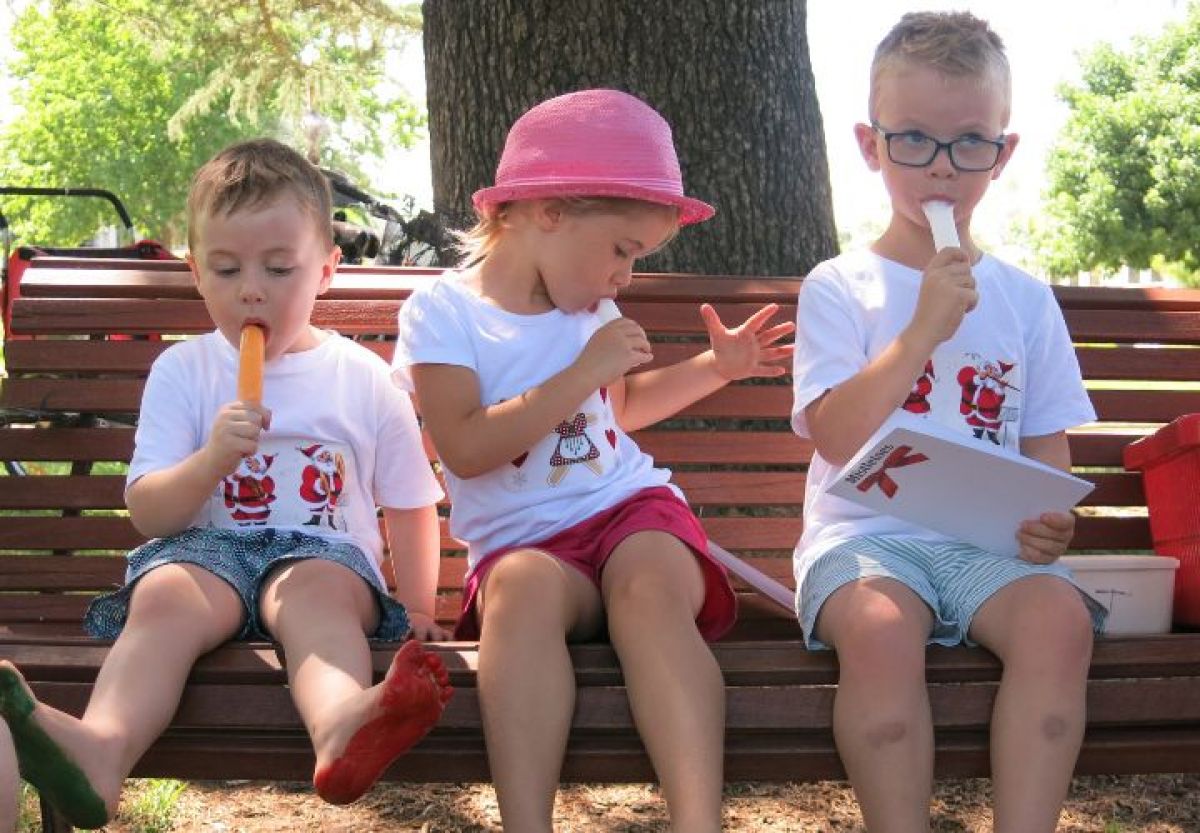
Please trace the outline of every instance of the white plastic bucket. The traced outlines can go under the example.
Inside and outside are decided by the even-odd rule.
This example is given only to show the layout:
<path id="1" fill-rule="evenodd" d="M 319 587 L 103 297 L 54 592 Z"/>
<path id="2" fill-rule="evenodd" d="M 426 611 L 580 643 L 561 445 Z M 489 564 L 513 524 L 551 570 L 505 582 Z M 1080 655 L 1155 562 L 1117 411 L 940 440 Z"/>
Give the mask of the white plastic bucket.
<path id="1" fill-rule="evenodd" d="M 1116 635 L 1154 634 L 1170 632 L 1175 571 L 1180 563 L 1176 558 L 1152 555 L 1075 555 L 1062 557 L 1062 562 L 1071 569 L 1080 585 L 1094 598 L 1110 610 L 1103 633 Z"/>

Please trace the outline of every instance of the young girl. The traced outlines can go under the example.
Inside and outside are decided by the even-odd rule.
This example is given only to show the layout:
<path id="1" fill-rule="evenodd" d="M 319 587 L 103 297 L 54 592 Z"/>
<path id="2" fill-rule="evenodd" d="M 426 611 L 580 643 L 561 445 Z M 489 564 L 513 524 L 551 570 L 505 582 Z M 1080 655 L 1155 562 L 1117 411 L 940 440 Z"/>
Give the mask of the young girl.
<path id="1" fill-rule="evenodd" d="M 480 638 L 478 686 L 489 759 L 505 829 L 547 832 L 574 706 L 574 677 L 566 643 L 609 635 L 623 669 L 634 715 L 678 831 L 718 831 L 721 821 L 724 690 L 720 670 L 704 641 L 720 638 L 735 619 L 735 598 L 724 571 L 709 555 L 705 533 L 663 471 L 626 436 L 739 378 L 780 375 L 791 347 L 774 345 L 793 325 L 765 326 L 777 308 L 769 305 L 730 331 L 710 306 L 701 307 L 713 349 L 680 364 L 626 377 L 627 372 L 651 360 L 651 347 L 640 325 L 619 315 L 612 300 L 630 281 L 634 262 L 663 246 L 680 226 L 710 218 L 713 208 L 684 194 L 669 126 L 650 106 L 620 91 L 591 90 L 561 96 L 536 106 L 514 123 L 502 154 L 495 186 L 474 194 L 480 222 L 467 237 L 467 266 L 414 293 L 401 312 L 396 367 L 412 388 L 443 464 L 453 501 L 451 532 L 468 543 L 470 567 L 457 637 Z"/>
<path id="2" fill-rule="evenodd" d="M 141 532 L 158 537 L 130 554 L 127 585 L 90 605 L 85 626 L 92 635 L 116 640 L 101 669 L 82 720 L 37 702 L 14 666 L 0 662 L 0 710 L 15 739 L 22 774 L 77 827 L 99 827 L 115 814 L 122 783 L 147 748 L 169 724 L 196 658 L 232 638 L 276 638 L 284 648 L 290 691 L 315 747 L 315 789 L 328 801 L 345 804 L 363 794 L 391 762 L 432 728 L 450 694 L 445 669 L 413 641 L 401 647 L 383 681 L 373 686 L 368 638 L 443 638 L 432 617 L 438 562 L 436 503 L 441 494 L 426 460 L 409 397 L 393 385 L 387 364 L 359 345 L 309 323 L 315 300 L 329 285 L 340 257 L 332 236 L 329 188 L 321 174 L 298 153 L 272 140 L 256 140 L 231 146 L 200 168 L 188 199 L 189 264 L 216 331 L 173 346 L 155 362 L 147 382 L 125 496 L 131 519 Z M 249 322 L 266 330 L 265 403 L 235 396 L 240 331 Z M 375 502 L 383 504 L 400 604 L 389 597 L 380 570 L 381 546 Z"/>

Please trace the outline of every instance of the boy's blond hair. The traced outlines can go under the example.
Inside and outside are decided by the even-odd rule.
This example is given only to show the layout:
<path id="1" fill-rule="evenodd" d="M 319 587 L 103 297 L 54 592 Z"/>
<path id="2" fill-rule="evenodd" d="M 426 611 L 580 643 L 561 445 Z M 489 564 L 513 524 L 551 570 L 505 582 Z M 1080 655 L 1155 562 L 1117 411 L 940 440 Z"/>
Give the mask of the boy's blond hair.
<path id="1" fill-rule="evenodd" d="M 497 245 L 504 231 L 508 212 L 513 203 L 499 204 L 486 213 L 477 213 L 477 225 L 466 231 L 454 233 L 458 240 L 456 248 L 461 257 L 460 265 L 467 266 L 483 260 Z M 561 205 L 565 213 L 577 215 L 630 213 L 641 210 L 660 210 L 674 213 L 678 219 L 679 208 L 635 199 L 616 197 L 555 197 L 549 199 Z"/>
<path id="2" fill-rule="evenodd" d="M 877 116 L 877 98 L 880 78 L 886 73 L 914 65 L 927 67 L 951 78 L 975 78 L 982 84 L 996 83 L 1004 99 L 1004 123 L 1007 124 L 1011 105 L 1011 72 L 1002 41 L 986 22 L 967 12 L 913 12 L 905 14 L 878 45 L 871 68 L 869 110 L 872 120 Z"/>
<path id="3" fill-rule="evenodd" d="M 297 151 L 273 139 L 259 138 L 236 143 L 227 147 L 199 168 L 192 180 L 186 207 L 188 249 L 195 248 L 195 231 L 201 218 L 222 213 L 227 215 L 236 211 L 265 204 L 282 195 L 296 199 L 303 210 L 311 216 L 317 228 L 320 239 L 331 247 L 335 244 L 332 220 L 332 199 L 329 184 L 319 170 Z"/>

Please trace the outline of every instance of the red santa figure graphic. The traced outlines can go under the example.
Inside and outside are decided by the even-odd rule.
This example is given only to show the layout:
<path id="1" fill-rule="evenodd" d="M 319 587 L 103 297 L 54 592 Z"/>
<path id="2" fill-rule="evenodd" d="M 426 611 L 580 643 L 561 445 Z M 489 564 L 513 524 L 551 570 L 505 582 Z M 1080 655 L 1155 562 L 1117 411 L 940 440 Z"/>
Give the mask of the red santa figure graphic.
<path id="1" fill-rule="evenodd" d="M 266 473 L 277 455 L 256 454 L 242 458 L 236 471 L 223 480 L 223 494 L 225 507 L 230 510 L 230 518 L 240 526 L 266 525 L 271 513 L 270 504 L 276 500 L 274 479 Z"/>
<path id="2" fill-rule="evenodd" d="M 1002 410 L 1009 390 L 1020 390 L 1003 378 L 1015 367 L 1009 362 L 979 360 L 976 364 L 964 366 L 957 374 L 957 380 L 961 388 L 960 412 L 976 438 L 986 438 L 998 445 L 1002 444 L 999 434 L 1003 423 Z"/>
<path id="3" fill-rule="evenodd" d="M 311 517 L 304 525 L 320 526 L 323 521 L 331 528 L 337 528 L 338 502 L 344 486 L 345 462 L 341 454 L 332 451 L 319 443 L 297 448 L 311 461 L 301 472 L 300 496 L 309 506 Z"/>
<path id="4" fill-rule="evenodd" d="M 560 423 L 553 429 L 560 437 L 550 460 L 551 472 L 546 481 L 552 486 L 558 485 L 572 465 L 582 463 L 594 473 L 600 476 L 604 471 L 598 460 L 600 453 L 598 448 L 586 433 L 586 426 L 595 423 L 598 419 L 597 415 L 578 412 L 571 419 Z"/>
<path id="5" fill-rule="evenodd" d="M 933 365 L 932 359 L 928 359 L 926 363 L 922 374 L 917 380 L 902 406 L 904 410 L 921 415 L 929 413 L 931 407 L 927 398 L 931 392 L 936 378 Z"/>

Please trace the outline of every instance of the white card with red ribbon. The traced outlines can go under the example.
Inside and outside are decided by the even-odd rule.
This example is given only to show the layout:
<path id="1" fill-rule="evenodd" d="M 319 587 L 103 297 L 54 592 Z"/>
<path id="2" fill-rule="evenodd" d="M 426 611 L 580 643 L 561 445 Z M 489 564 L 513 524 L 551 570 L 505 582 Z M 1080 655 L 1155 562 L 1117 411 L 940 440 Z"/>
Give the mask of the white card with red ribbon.
<path id="1" fill-rule="evenodd" d="M 1092 490 L 1094 484 L 1039 462 L 1007 451 L 991 443 L 960 436 L 932 420 L 898 410 L 843 468 L 828 493 L 999 554 L 1017 556 L 1020 549 L 1015 537 L 1020 523 L 1049 511 L 1067 512 Z"/>

